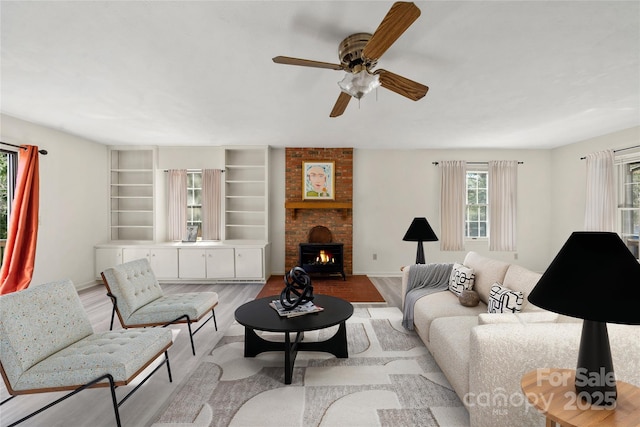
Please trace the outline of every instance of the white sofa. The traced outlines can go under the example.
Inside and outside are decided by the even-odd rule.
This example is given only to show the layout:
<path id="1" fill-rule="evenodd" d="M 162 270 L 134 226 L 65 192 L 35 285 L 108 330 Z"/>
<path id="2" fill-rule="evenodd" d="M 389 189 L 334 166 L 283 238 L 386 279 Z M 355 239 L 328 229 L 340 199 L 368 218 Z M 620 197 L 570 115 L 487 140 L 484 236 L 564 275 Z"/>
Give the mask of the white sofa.
<path id="1" fill-rule="evenodd" d="M 541 276 L 520 266 L 485 257 L 474 252 L 468 252 L 462 264 L 474 270 L 475 276 L 474 290 L 479 293 L 480 303 L 475 307 L 466 307 L 460 304 L 458 296 L 448 290 L 427 295 L 417 300 L 414 306 L 414 327 L 469 412 L 471 427 L 492 426 L 545 426 L 544 417 L 534 408 L 528 404 L 520 386 L 521 377 L 527 372 L 540 368 L 564 368 L 575 369 L 576 365 L 582 325 L 580 320 L 546 311 L 527 302 L 526 298 Z M 608 324 L 608 328 L 616 378 L 640 386 L 640 326 Z M 489 291 L 494 282 L 524 294 L 525 299 L 520 313 L 487 314 Z M 402 287 L 403 305 L 411 265 L 403 269 Z M 588 274 L 588 265 L 583 273 Z"/>

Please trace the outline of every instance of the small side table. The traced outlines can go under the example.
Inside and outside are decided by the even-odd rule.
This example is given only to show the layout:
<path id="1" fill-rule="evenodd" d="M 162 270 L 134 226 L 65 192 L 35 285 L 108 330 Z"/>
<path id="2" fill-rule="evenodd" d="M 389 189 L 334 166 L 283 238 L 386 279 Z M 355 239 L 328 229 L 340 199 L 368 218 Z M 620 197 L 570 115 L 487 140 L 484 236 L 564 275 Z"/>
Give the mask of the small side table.
<path id="1" fill-rule="evenodd" d="M 617 381 L 617 398 L 615 406 L 593 406 L 577 397 L 575 390 L 575 370 L 565 369 L 546 369 L 542 368 L 526 373 L 521 380 L 521 388 L 531 404 L 546 416 L 546 427 L 555 427 L 557 423 L 563 427 L 587 427 L 591 426 L 606 427 L 640 427 L 640 388 L 621 381 Z"/>

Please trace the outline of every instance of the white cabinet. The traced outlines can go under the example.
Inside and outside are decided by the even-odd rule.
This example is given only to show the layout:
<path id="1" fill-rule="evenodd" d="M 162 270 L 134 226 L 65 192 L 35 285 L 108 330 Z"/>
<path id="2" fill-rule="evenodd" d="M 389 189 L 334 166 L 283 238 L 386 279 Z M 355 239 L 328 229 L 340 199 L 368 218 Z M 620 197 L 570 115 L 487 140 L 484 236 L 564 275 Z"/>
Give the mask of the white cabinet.
<path id="1" fill-rule="evenodd" d="M 242 245 L 235 245 L 217 244 L 197 246 L 187 244 L 125 245 L 119 246 L 112 244 L 96 247 L 95 257 L 96 267 L 96 277 L 100 279 L 100 273 L 107 268 L 126 262 L 142 258 L 147 258 L 156 276 L 160 280 L 187 282 L 193 280 L 200 282 L 206 281 L 214 282 L 219 281 L 232 282 L 265 281 L 266 254 L 268 245 L 264 244 Z"/>
<path id="2" fill-rule="evenodd" d="M 234 259 L 234 248 L 220 248 L 218 249 L 206 249 L 206 272 L 207 278 L 215 278 L 224 279 L 235 278 Z"/>
<path id="3" fill-rule="evenodd" d="M 225 149 L 225 240 L 254 240 L 269 241 L 268 224 L 268 173 L 269 151 L 268 147 L 236 147 Z"/>
<path id="4" fill-rule="evenodd" d="M 256 248 L 225 247 L 221 248 L 198 249 L 194 248 L 179 248 L 179 279 L 239 279 L 256 280 L 264 278 L 263 248 Z"/>
<path id="5" fill-rule="evenodd" d="M 147 258 L 154 273 L 158 279 L 170 279 L 178 277 L 178 248 L 172 248 L 137 247 L 125 247 L 122 251 L 122 256 L 123 262 L 127 262 L 143 258 Z"/>
<path id="6" fill-rule="evenodd" d="M 117 247 L 109 247 L 107 248 L 96 248 L 95 257 L 95 272 L 97 278 L 101 278 L 101 272 L 111 267 L 121 264 L 123 261 L 122 254 L 124 249 Z"/>
<path id="7" fill-rule="evenodd" d="M 123 249 L 122 262 L 124 263 L 128 262 L 142 258 L 146 258 L 149 259 L 149 249 L 145 247 L 138 248 L 136 247 L 127 247 Z"/>
<path id="8" fill-rule="evenodd" d="M 155 151 L 151 149 L 120 149 L 112 147 L 109 154 L 110 180 L 110 240 L 115 241 L 129 240 L 134 241 L 154 241 L 154 163 Z"/>
<path id="9" fill-rule="evenodd" d="M 235 248 L 235 278 L 241 278 L 254 279 L 263 277 L 263 250 L 260 248 Z"/>
<path id="10" fill-rule="evenodd" d="M 206 266 L 205 249 L 189 248 L 178 248 L 179 268 L 179 272 L 178 277 L 181 279 L 206 279 Z"/>
<path id="11" fill-rule="evenodd" d="M 174 279 L 178 277 L 178 249 L 174 248 L 155 248 L 150 251 L 150 265 L 158 279 Z"/>

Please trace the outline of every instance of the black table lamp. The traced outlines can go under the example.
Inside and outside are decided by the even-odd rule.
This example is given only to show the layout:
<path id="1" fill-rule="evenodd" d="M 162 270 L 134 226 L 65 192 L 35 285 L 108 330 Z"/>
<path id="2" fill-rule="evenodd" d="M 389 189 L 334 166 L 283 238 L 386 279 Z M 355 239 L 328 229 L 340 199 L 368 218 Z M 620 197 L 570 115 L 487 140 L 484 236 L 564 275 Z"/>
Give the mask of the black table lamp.
<path id="1" fill-rule="evenodd" d="M 614 404 L 617 393 L 606 322 L 626 324 L 640 324 L 640 265 L 626 246 L 616 233 L 606 232 L 573 232 L 527 298 L 530 302 L 542 308 L 561 314 L 584 319 L 576 372 L 576 392 L 589 403 L 596 405 Z"/>
<path id="2" fill-rule="evenodd" d="M 415 217 L 402 240 L 407 241 L 417 241 L 418 243 L 416 259 L 416 264 L 425 264 L 425 259 L 422 241 L 438 241 L 438 238 L 432 229 L 425 217 Z"/>

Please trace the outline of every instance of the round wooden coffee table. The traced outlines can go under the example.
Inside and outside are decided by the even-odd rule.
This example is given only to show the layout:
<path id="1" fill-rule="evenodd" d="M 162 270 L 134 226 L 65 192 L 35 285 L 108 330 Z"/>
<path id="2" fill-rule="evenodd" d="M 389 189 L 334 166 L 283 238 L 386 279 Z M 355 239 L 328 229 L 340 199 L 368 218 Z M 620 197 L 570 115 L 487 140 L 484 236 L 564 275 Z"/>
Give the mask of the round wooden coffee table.
<path id="1" fill-rule="evenodd" d="M 348 358 L 346 327 L 345 323 L 353 313 L 353 306 L 349 302 L 339 298 L 325 295 L 315 295 L 313 303 L 323 308 L 323 311 L 290 318 L 281 317 L 269 304 L 272 300 L 276 300 L 280 297 L 275 295 L 248 302 L 237 308 L 235 312 L 235 320 L 245 327 L 245 336 L 244 357 L 254 357 L 262 352 L 273 351 L 284 351 L 285 384 L 291 384 L 294 363 L 298 351 L 311 351 L 328 352 L 339 358 Z M 303 342 L 304 332 L 327 328 L 336 325 L 340 325 L 336 334 L 327 340 L 319 342 Z M 285 333 L 285 342 L 279 342 L 266 340 L 256 334 L 255 330 L 262 331 Z M 295 339 L 291 339 L 292 332 L 296 334 Z"/>

